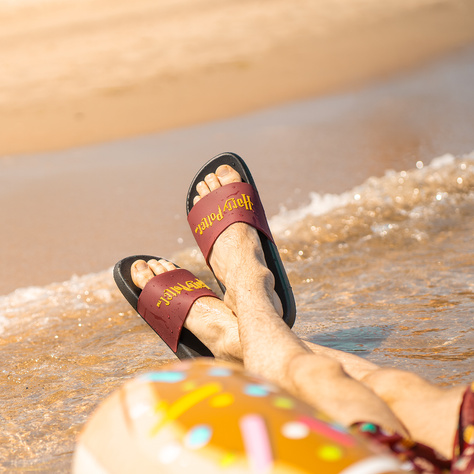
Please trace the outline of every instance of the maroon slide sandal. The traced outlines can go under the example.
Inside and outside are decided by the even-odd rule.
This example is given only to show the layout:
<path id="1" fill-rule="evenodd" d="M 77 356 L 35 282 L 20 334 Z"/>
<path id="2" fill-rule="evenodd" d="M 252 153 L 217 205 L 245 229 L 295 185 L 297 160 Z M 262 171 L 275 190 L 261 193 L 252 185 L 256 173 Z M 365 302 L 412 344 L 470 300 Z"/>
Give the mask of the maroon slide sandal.
<path id="1" fill-rule="evenodd" d="M 275 279 L 275 290 L 281 301 L 283 308 L 283 319 L 289 327 L 293 326 L 296 315 L 296 307 L 293 293 L 287 275 L 268 225 L 267 219 L 252 176 L 245 162 L 237 155 L 233 153 L 223 153 L 211 159 L 200 169 L 192 181 L 187 196 L 186 209 L 190 226 L 197 243 L 208 263 L 209 254 L 216 239 L 227 227 L 236 222 L 243 222 L 255 227 L 258 231 L 267 266 L 273 274 Z M 194 206 L 194 199 L 198 194 L 196 190 L 197 183 L 204 180 L 205 176 L 215 172 L 217 168 L 224 164 L 229 165 L 241 175 L 242 182 L 228 184 L 214 191 L 202 198 Z M 221 289 L 225 294 L 225 286 L 217 280 Z"/>
<path id="2" fill-rule="evenodd" d="M 153 277 L 142 290 L 133 283 L 131 276 L 131 265 L 137 260 L 148 260 L 153 259 L 160 260 L 160 258 L 147 255 L 138 255 L 125 258 L 116 264 L 114 268 L 114 279 L 119 289 L 130 304 L 180 359 L 199 357 L 213 357 L 212 352 L 193 334 L 183 326 L 192 304 L 199 298 L 205 296 L 217 297 L 207 285 L 187 270 L 178 268 Z"/>

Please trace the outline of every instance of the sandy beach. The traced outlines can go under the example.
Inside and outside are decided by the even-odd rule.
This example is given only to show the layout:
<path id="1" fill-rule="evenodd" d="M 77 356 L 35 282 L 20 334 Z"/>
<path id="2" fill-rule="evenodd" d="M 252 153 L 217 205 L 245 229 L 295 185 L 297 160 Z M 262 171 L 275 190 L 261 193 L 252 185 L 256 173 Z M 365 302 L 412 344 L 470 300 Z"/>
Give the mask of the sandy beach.
<path id="1" fill-rule="evenodd" d="M 0 58 L 0 155 L 57 149 L 139 135 L 232 116 L 272 105 L 354 87 L 407 69 L 450 51 L 474 39 L 474 3 L 470 0 L 374 0 L 332 1 L 285 0 L 267 1 L 168 0 L 157 2 L 150 0 L 103 0 L 65 1 L 45 0 L 40 2 L 0 2 Z"/>
<path id="2" fill-rule="evenodd" d="M 409 169 L 419 160 L 429 160 L 443 153 L 470 153 L 474 147 L 471 130 L 474 99 L 469 65 L 473 65 L 474 3 L 470 0 L 309 1 L 297 0 L 258 1 L 168 0 L 157 3 L 151 0 L 112 0 L 0 2 L 0 206 L 2 210 L 0 295 L 20 287 L 40 285 L 111 267 L 119 258 L 132 253 L 172 254 L 192 244 L 183 211 L 185 191 L 197 167 L 212 156 L 226 150 L 240 153 L 251 165 L 270 217 L 283 205 L 292 208 L 308 200 L 309 192 L 340 193 L 390 169 Z M 304 173 L 305 167 L 318 172 Z"/>

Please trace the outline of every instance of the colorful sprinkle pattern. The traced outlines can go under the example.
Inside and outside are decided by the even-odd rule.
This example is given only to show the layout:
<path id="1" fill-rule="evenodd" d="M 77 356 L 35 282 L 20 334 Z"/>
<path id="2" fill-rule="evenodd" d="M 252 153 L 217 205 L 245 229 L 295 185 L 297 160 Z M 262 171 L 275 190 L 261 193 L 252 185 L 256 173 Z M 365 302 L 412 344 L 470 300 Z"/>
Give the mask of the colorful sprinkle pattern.
<path id="1" fill-rule="evenodd" d="M 191 449 L 198 449 L 208 444 L 212 436 L 212 428 L 208 425 L 202 424 L 194 427 L 188 432 L 185 438 L 185 446 Z"/>
<path id="2" fill-rule="evenodd" d="M 271 469 L 273 462 L 273 455 L 271 446 L 269 433 L 264 419 L 261 415 L 253 414 L 244 415 L 240 420 L 240 428 L 245 446 L 245 450 L 249 459 L 249 463 L 253 472 L 267 472 Z"/>
<path id="3" fill-rule="evenodd" d="M 153 443 L 154 458 L 161 466 L 173 463 L 194 463 L 198 454 L 200 462 L 209 462 L 224 473 L 228 467 L 258 473 L 284 473 L 290 467 L 303 472 L 323 472 L 329 474 L 338 474 L 354 464 L 373 457 L 373 452 L 366 444 L 353 436 L 339 426 L 328 422 L 325 417 L 314 414 L 314 409 L 308 405 L 266 382 L 249 376 L 243 372 L 240 366 L 202 359 L 191 362 L 172 364 L 168 369 L 140 377 L 141 383 L 150 384 L 155 401 L 153 409 L 146 412 L 150 419 L 146 443 Z"/>

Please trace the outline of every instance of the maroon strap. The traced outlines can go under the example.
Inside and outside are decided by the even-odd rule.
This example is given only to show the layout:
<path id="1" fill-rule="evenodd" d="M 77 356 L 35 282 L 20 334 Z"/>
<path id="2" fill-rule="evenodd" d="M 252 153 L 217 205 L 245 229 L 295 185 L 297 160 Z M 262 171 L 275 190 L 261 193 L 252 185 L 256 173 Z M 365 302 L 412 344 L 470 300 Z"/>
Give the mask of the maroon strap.
<path id="1" fill-rule="evenodd" d="M 197 278 L 189 271 L 182 269 L 177 269 L 156 276 L 149 281 L 141 293 L 137 305 L 137 311 L 172 350 L 176 352 L 181 331 L 189 310 L 196 299 L 205 296 L 217 297 L 204 282 Z"/>
<path id="2" fill-rule="evenodd" d="M 188 221 L 197 243 L 207 262 L 209 254 L 216 239 L 227 227 L 236 222 L 244 222 L 262 232 L 273 242 L 273 238 L 257 190 L 248 183 L 239 182 L 229 184 L 217 189 L 198 201 L 188 214 Z"/>

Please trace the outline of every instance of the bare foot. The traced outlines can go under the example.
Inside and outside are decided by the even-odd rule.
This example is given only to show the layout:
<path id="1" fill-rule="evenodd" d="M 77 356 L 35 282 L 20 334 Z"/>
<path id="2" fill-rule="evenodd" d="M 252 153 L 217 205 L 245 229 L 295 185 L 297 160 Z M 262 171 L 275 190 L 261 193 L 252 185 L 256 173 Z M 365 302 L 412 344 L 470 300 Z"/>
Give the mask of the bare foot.
<path id="1" fill-rule="evenodd" d="M 267 267 L 257 230 L 244 223 L 234 223 L 225 230 L 217 239 L 212 248 L 209 259 L 209 263 L 218 279 L 226 286 L 227 290 L 224 299 L 225 303 L 235 312 L 237 311 L 237 302 L 239 295 L 245 295 L 246 287 L 250 292 L 262 288 L 266 289 L 262 297 L 269 300 L 278 314 L 282 317 L 283 313 L 281 302 L 274 289 L 274 277 Z M 242 181 L 238 172 L 228 165 L 220 165 L 215 173 L 211 173 L 195 186 L 199 196 L 195 197 L 194 204 L 213 191 L 228 184 Z M 234 289 L 238 289 L 237 295 Z"/>
<path id="2" fill-rule="evenodd" d="M 216 358 L 233 361 L 242 361 L 242 353 L 238 333 L 237 321 L 231 310 L 220 299 L 204 296 L 195 301 L 191 307 L 185 321 L 184 326 L 203 342 L 211 351 Z M 163 259 L 159 260 L 152 259 L 147 262 L 140 260 L 135 261 L 131 268 L 132 279 L 136 286 L 142 289 L 154 276 L 177 269 L 174 264 Z"/>

